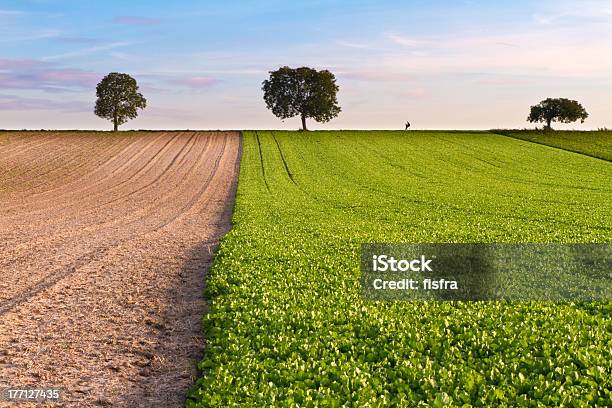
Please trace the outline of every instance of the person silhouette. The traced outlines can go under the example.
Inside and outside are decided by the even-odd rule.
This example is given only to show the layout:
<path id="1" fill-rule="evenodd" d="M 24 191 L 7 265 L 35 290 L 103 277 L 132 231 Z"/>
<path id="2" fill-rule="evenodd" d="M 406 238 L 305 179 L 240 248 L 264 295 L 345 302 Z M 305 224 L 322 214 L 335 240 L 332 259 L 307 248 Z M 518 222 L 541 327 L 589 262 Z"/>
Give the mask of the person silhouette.
<path id="1" fill-rule="evenodd" d="M 405 130 L 408 130 L 411 125 L 410 122 L 407 121 L 405 125 Z"/>

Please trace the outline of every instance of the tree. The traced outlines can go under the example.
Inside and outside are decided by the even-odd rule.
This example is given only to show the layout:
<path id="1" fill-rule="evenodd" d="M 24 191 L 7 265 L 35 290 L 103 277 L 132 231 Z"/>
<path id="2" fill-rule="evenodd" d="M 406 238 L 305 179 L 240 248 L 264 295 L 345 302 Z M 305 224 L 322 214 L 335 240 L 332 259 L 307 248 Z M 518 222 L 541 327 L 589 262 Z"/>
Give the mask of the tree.
<path id="1" fill-rule="evenodd" d="M 311 118 L 318 122 L 328 122 L 341 112 L 336 96 L 339 89 L 334 75 L 328 70 L 318 71 L 309 67 L 291 68 L 286 66 L 270 72 L 270 78 L 263 82 L 264 99 L 268 109 L 272 110 L 273 114 L 282 119 L 289 118 L 300 115 L 302 123 L 302 129 L 307 131 L 306 119 Z"/>
<path id="2" fill-rule="evenodd" d="M 94 112 L 97 116 L 113 121 L 114 131 L 118 131 L 118 126 L 125 123 L 130 119 L 134 118 L 138 115 L 137 110 L 146 108 L 146 100 L 141 93 L 138 92 L 138 86 L 136 80 L 127 74 L 113 72 L 104 77 L 98 84 L 96 88 L 97 99 Z"/>
<path id="3" fill-rule="evenodd" d="M 530 116 L 526 119 L 530 122 L 546 122 L 546 129 L 551 129 L 551 123 L 554 122 L 569 123 L 577 121 L 579 118 L 583 124 L 588 115 L 588 114 L 582 105 L 576 101 L 563 98 L 549 98 L 542 101 L 537 105 L 531 107 Z"/>

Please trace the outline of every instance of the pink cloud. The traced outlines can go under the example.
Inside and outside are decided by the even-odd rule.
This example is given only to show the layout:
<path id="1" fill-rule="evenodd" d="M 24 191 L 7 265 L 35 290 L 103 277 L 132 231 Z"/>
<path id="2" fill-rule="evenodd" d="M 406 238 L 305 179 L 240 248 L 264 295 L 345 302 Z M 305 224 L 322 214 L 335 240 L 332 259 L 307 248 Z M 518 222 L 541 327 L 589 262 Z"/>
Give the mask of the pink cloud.
<path id="1" fill-rule="evenodd" d="M 193 76 L 193 77 L 177 79 L 173 80 L 174 83 L 188 87 L 194 89 L 205 89 L 215 85 L 219 83 L 219 80 L 208 76 Z"/>
<path id="2" fill-rule="evenodd" d="M 105 74 L 102 73 L 76 68 L 62 66 L 59 62 L 28 59 L 0 59 L 0 89 L 20 91 L 44 91 L 48 93 L 63 93 L 79 91 L 86 91 L 93 92 L 97 84 Z M 165 75 L 139 75 L 137 79 L 141 88 L 146 94 L 167 92 L 178 87 L 195 92 L 202 92 L 222 81 L 210 76 L 200 75 L 182 77 Z M 47 105 L 51 106 L 49 101 L 38 99 L 26 99 L 14 97 L 3 97 L 1 107 L 6 110 L 33 109 L 40 109 Z M 79 107 L 64 104 L 60 101 L 52 106 L 63 109 L 75 109 Z"/>
<path id="3" fill-rule="evenodd" d="M 27 59 L 18 59 L 14 60 L 8 59 L 0 59 L 0 70 L 5 70 L 20 69 L 27 68 L 38 67 L 42 66 L 43 62 L 42 61 Z"/>
<path id="4" fill-rule="evenodd" d="M 415 88 L 413 89 L 403 90 L 399 92 L 399 95 L 403 97 L 417 98 L 421 98 L 426 96 L 427 94 L 425 90 L 421 88 Z"/>
<path id="5" fill-rule="evenodd" d="M 72 89 L 85 88 L 93 88 L 102 76 L 95 72 L 78 69 L 61 67 L 52 62 L 36 60 L 18 60 L 0 59 L 0 88 L 9 89 L 18 89 L 41 90 L 56 92 L 67 91 Z"/>
<path id="6" fill-rule="evenodd" d="M 155 25 L 161 22 L 159 19 L 139 16 L 118 16 L 113 19 L 114 24 L 133 25 Z"/>
<path id="7" fill-rule="evenodd" d="M 173 119 L 179 118 L 182 119 L 196 119 L 201 116 L 198 114 L 175 108 L 162 107 L 156 106 L 151 106 L 142 112 L 142 116 L 148 116 Z"/>
<path id="8" fill-rule="evenodd" d="M 100 75 L 92 72 L 75 69 L 57 69 L 44 72 L 39 76 L 43 80 L 52 83 L 60 83 L 71 84 L 84 87 L 95 86 L 100 79 Z"/>
<path id="9" fill-rule="evenodd" d="M 508 87 L 527 86 L 534 85 L 540 80 L 536 78 L 523 75 L 509 75 L 487 74 L 481 74 L 476 78 L 474 82 L 481 85 L 492 86 L 504 86 Z"/>
<path id="10" fill-rule="evenodd" d="M 88 112 L 92 110 L 91 103 L 84 102 L 73 100 L 63 100 L 39 98 L 32 98 L 9 95 L 0 95 L 0 110 L 5 111 L 51 110 L 69 112 Z"/>
<path id="11" fill-rule="evenodd" d="M 409 74 L 403 73 L 393 72 L 371 71 L 364 70 L 360 71 L 346 72 L 339 75 L 346 79 L 364 81 L 382 82 L 395 81 L 401 81 L 412 80 L 415 78 Z"/>

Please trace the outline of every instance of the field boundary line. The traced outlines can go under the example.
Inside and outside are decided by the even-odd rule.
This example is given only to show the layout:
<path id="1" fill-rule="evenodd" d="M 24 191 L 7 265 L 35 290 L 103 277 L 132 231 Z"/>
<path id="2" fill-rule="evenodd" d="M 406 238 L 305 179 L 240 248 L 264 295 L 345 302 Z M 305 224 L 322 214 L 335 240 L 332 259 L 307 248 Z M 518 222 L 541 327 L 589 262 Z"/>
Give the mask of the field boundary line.
<path id="1" fill-rule="evenodd" d="M 609 160 L 603 157 L 596 156 L 582 152 L 548 144 L 542 142 L 534 141 L 536 140 L 523 139 L 519 137 L 504 134 L 491 131 L 490 133 L 499 136 L 501 136 L 530 143 L 536 144 L 547 147 L 572 153 L 591 158 L 604 161 L 610 163 L 612 162 L 612 160 Z"/>

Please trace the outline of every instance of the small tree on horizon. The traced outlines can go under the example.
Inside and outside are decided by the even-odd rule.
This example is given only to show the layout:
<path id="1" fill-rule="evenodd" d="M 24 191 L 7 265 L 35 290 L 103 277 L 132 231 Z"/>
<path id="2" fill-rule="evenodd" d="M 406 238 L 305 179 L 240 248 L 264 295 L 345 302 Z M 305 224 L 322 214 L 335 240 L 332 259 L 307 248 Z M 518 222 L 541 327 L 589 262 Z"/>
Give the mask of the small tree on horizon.
<path id="1" fill-rule="evenodd" d="M 339 89 L 334 75 L 328 70 L 318 71 L 308 67 L 292 68 L 285 66 L 270 72 L 270 78 L 263 82 L 264 99 L 268 108 L 276 116 L 283 119 L 300 116 L 303 130 L 307 130 L 306 119 L 311 118 L 318 122 L 328 122 L 339 114 L 342 109 L 338 106 L 337 93 Z"/>
<path id="2" fill-rule="evenodd" d="M 532 123 L 542 122 L 546 123 L 545 128 L 550 130 L 552 122 L 569 123 L 579 120 L 583 123 L 588 116 L 588 114 L 582 105 L 576 101 L 564 98 L 548 98 L 531 107 L 530 114 L 527 120 Z"/>
<path id="3" fill-rule="evenodd" d="M 126 123 L 130 119 L 136 118 L 138 114 L 137 109 L 144 109 L 146 106 L 146 100 L 141 93 L 138 92 L 138 86 L 136 80 L 127 74 L 112 72 L 103 78 L 98 84 L 96 88 L 96 93 L 97 99 L 94 112 L 98 116 L 105 119 L 112 120 L 114 131 L 118 130 L 119 125 Z"/>

